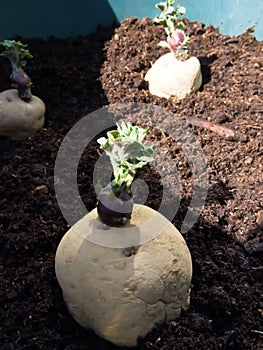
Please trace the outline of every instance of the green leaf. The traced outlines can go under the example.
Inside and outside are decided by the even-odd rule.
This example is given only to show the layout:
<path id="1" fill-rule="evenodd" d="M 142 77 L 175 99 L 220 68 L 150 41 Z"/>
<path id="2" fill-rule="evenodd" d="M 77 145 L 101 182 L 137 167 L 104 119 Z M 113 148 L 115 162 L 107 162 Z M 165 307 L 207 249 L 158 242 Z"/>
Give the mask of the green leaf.
<path id="1" fill-rule="evenodd" d="M 161 41 L 158 43 L 158 47 L 159 46 L 163 48 L 169 48 L 169 43 L 168 45 L 167 41 Z"/>
<path id="2" fill-rule="evenodd" d="M 179 15 L 184 15 L 186 12 L 186 8 L 182 6 L 179 6 L 177 9 L 178 16 Z"/>
<path id="3" fill-rule="evenodd" d="M 166 3 L 164 2 L 162 2 L 157 4 L 154 6 L 162 11 L 164 11 L 164 10 L 166 7 Z"/>
<path id="4" fill-rule="evenodd" d="M 5 40 L 1 42 L 0 41 L 0 45 L 4 47 L 5 51 L 1 53 L 1 56 L 8 58 L 10 60 L 12 67 L 13 70 L 22 70 L 22 69 L 26 64 L 26 59 L 31 58 L 33 57 L 26 48 L 28 46 L 24 44 L 23 45 L 20 41 L 10 40 Z"/>
<path id="5" fill-rule="evenodd" d="M 113 168 L 114 178 L 114 184 L 130 186 L 136 173 L 136 169 L 146 165 L 153 160 L 153 145 L 144 145 L 143 142 L 146 136 L 150 132 L 149 128 L 141 128 L 137 126 L 132 126 L 132 123 L 123 123 L 120 124 L 116 123 L 118 129 L 107 132 L 107 138 L 103 137 L 100 138 L 96 141 L 100 144 L 100 148 L 104 150 L 109 157 Z"/>
<path id="6" fill-rule="evenodd" d="M 167 35 L 167 36 L 171 36 L 177 26 L 180 29 L 184 29 L 185 25 L 180 22 L 178 24 L 178 19 L 183 16 L 186 12 L 186 11 L 185 7 L 179 5 L 176 7 L 174 7 L 175 0 L 166 0 L 166 3 L 162 2 L 158 4 L 155 5 L 155 7 L 159 8 L 161 12 L 160 15 L 155 17 L 154 20 L 157 23 L 163 26 Z"/>

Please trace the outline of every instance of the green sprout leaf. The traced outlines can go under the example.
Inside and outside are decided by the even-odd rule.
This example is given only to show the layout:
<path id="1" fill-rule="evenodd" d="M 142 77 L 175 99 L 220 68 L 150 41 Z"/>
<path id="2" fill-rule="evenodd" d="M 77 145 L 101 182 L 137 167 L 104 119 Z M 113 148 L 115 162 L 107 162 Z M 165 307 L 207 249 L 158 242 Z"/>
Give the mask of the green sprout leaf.
<path id="1" fill-rule="evenodd" d="M 174 0 L 166 0 L 166 2 L 161 2 L 155 5 L 156 8 L 160 9 L 161 12 L 160 15 L 155 17 L 154 20 L 157 23 L 162 25 L 166 33 L 167 37 L 167 42 L 163 41 L 159 42 L 158 46 L 165 48 L 169 48 L 175 55 L 178 59 L 184 60 L 188 58 L 188 47 L 190 40 L 188 36 L 183 33 L 185 40 L 181 41 L 181 40 L 178 36 L 178 31 L 183 32 L 186 27 L 184 23 L 180 18 L 185 15 L 186 11 L 185 7 L 179 5 L 176 7 L 174 7 Z"/>
<path id="2" fill-rule="evenodd" d="M 1 53 L 1 56 L 5 57 L 10 60 L 12 67 L 13 70 L 17 70 L 18 71 L 23 67 L 25 66 L 27 61 L 25 60 L 29 59 L 33 58 L 33 57 L 27 49 L 26 50 L 27 44 L 23 44 L 19 41 L 11 40 L 5 40 L 1 42 L 0 41 L 0 45 L 4 47 L 5 51 Z"/>
<path id="3" fill-rule="evenodd" d="M 158 45 L 159 46 L 163 48 L 169 48 L 169 45 L 167 41 L 165 41 L 163 40 L 159 42 Z"/>
<path id="4" fill-rule="evenodd" d="M 154 20 L 157 23 L 162 24 L 168 36 L 171 36 L 175 29 L 176 24 L 177 25 L 179 29 L 183 29 L 184 24 L 181 22 L 178 23 L 178 19 L 184 15 L 185 15 L 186 11 L 185 7 L 181 6 L 174 7 L 174 0 L 166 0 L 166 2 L 162 2 L 155 5 L 156 8 L 160 9 L 161 13 L 160 15 L 155 17 Z"/>
<path id="5" fill-rule="evenodd" d="M 146 136 L 149 132 L 149 128 L 144 129 L 137 126 L 134 126 L 130 123 L 123 123 L 120 124 L 116 123 L 118 129 L 107 132 L 107 138 L 103 137 L 96 140 L 100 144 L 100 148 L 106 152 L 110 159 L 113 169 L 114 179 L 112 182 L 113 187 L 121 188 L 130 187 L 136 173 L 136 170 L 146 165 L 150 162 L 154 160 L 153 156 L 153 145 L 145 145 L 143 142 Z"/>

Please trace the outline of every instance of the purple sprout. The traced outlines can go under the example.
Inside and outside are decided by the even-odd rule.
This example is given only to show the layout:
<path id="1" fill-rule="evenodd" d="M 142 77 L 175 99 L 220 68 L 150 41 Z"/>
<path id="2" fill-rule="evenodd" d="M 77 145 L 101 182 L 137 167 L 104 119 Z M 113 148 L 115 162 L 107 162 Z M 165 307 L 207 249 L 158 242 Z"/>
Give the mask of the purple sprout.
<path id="1" fill-rule="evenodd" d="M 188 38 L 183 30 L 177 29 L 172 33 L 172 35 L 167 37 L 167 42 L 171 51 L 172 52 L 176 54 L 180 54 L 180 52 L 188 51 Z"/>

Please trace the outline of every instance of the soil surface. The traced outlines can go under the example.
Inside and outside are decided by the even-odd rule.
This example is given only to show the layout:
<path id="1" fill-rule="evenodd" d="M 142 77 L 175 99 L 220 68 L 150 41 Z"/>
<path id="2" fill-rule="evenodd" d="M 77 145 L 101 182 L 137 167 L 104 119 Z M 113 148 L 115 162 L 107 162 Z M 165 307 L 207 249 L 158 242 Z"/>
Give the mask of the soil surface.
<path id="1" fill-rule="evenodd" d="M 190 307 L 177 320 L 159 325 L 144 339 L 139 340 L 138 349 L 211 349 L 263 350 L 262 325 L 262 281 L 263 277 L 262 258 L 263 187 L 262 144 L 263 43 L 256 40 L 250 30 L 236 38 L 222 35 L 213 27 L 194 22 L 187 23 L 187 32 L 191 39 L 190 50 L 201 61 L 203 84 L 199 91 L 178 102 L 172 98 L 168 100 L 150 95 L 143 78 L 153 62 L 168 51 L 157 46 L 158 42 L 165 39 L 164 29 L 147 18 L 141 20 L 131 18 L 109 28 L 100 27 L 93 35 L 65 39 L 15 38 L 27 44 L 34 58 L 28 62 L 26 71 L 33 81 L 32 92 L 46 103 L 45 126 L 39 133 L 23 141 L 10 141 L 3 137 L 0 140 L 1 157 L 0 182 L 1 203 L 0 224 L 1 255 L 0 260 L 0 345 L 1 350 L 43 349 L 48 350 L 114 349 L 118 348 L 79 326 L 68 313 L 54 272 L 54 258 L 59 242 L 69 227 L 58 206 L 54 188 L 54 166 L 58 150 L 64 137 L 76 122 L 88 114 L 105 106 L 120 102 L 136 102 L 160 107 L 168 112 L 152 122 L 150 113 L 133 112 L 138 125 L 151 125 L 150 141 L 169 155 L 169 162 L 162 176 L 151 164 L 137 174 L 150 186 L 146 204 L 158 210 L 166 186 L 178 194 L 178 178 L 180 183 L 180 205 L 171 222 L 180 229 L 194 193 L 194 159 L 190 160 L 172 133 L 178 125 L 185 125 L 200 143 L 208 165 L 204 172 L 209 180 L 205 205 L 196 223 L 183 234 L 192 256 L 193 264 L 193 275 Z M 78 173 L 79 191 L 88 211 L 95 208 L 97 200 L 92 180 L 93 169 L 98 157 L 98 146 L 95 138 L 87 146 L 79 164 Z M 10 88 L 10 64 L 1 56 L 1 72 L 0 91 Z M 72 211 L 76 210 L 72 199 Z"/>

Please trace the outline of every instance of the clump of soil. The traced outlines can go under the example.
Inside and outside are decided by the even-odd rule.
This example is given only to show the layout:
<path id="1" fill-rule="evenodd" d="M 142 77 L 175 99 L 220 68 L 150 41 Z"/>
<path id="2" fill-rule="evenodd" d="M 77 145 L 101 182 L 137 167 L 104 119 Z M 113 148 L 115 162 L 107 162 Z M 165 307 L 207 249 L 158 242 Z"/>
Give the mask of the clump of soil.
<path id="1" fill-rule="evenodd" d="M 167 51 L 157 46 L 158 41 L 165 39 L 164 29 L 147 18 L 141 19 L 131 18 L 109 28 L 100 27 L 93 35 L 64 39 L 16 38 L 27 44 L 34 57 L 27 65 L 27 72 L 34 84 L 32 92 L 44 101 L 47 109 L 45 127 L 33 137 L 21 142 L 14 142 L 0 138 L 1 158 L 1 185 L 0 241 L 2 253 L 0 259 L 0 300 L 1 304 L 0 323 L 0 341 L 2 350 L 43 349 L 71 350 L 92 349 L 118 349 L 90 332 L 80 327 L 67 312 L 54 272 L 54 259 L 57 246 L 69 227 L 61 213 L 55 197 L 53 172 L 57 153 L 63 138 L 74 124 L 84 116 L 104 106 L 118 102 L 137 102 L 160 106 L 187 123 L 201 144 L 207 160 L 207 171 L 209 178 L 209 190 L 205 205 L 197 222 L 184 235 L 193 259 L 193 276 L 190 308 L 177 320 L 157 326 L 145 339 L 140 339 L 138 349 L 219 349 L 262 350 L 262 235 L 262 159 L 262 113 L 263 43 L 256 40 L 250 30 L 235 38 L 220 34 L 217 29 L 195 22 L 187 22 L 187 29 L 191 39 L 191 53 L 201 59 L 203 82 L 201 90 L 181 101 L 161 99 L 150 94 L 142 79 L 153 62 Z M 152 127 L 151 141 L 166 151 L 177 166 L 182 188 L 180 207 L 172 221 L 180 229 L 193 193 L 191 165 L 174 139 L 162 131 L 160 127 Z M 98 145 L 94 139 L 87 147 L 79 164 L 78 175 L 79 191 L 88 210 L 94 209 L 97 201 L 92 181 L 93 168 L 98 158 Z M 158 210 L 163 191 L 162 180 L 150 165 L 138 174 L 149 184 L 148 205 Z M 1 61 L 0 91 L 9 88 L 10 67 L 3 57 Z M 212 123 L 236 132 L 234 138 L 220 136 L 216 130 L 208 127 Z M 176 185 L 168 168 L 164 183 L 172 188 Z M 137 124 L 148 125 L 147 115 L 137 114 Z M 174 118 L 167 118 L 163 121 L 167 131 L 174 127 Z M 197 126 L 195 121 L 190 122 L 190 117 L 211 123 Z"/>

